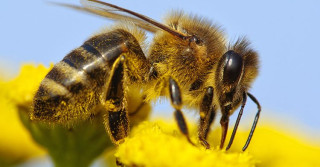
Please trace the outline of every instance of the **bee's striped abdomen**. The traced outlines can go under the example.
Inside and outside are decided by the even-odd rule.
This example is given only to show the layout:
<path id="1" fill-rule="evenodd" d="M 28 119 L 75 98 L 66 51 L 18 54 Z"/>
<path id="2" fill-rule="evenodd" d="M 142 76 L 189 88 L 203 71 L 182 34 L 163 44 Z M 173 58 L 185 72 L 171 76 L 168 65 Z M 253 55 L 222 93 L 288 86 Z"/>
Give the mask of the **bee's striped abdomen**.
<path id="1" fill-rule="evenodd" d="M 58 121 L 62 118 L 64 120 L 78 119 L 78 117 L 86 117 L 90 114 L 90 110 L 95 106 L 100 103 L 100 97 L 105 91 L 105 84 L 107 81 L 113 63 L 123 52 L 127 51 L 126 41 L 127 39 L 122 30 L 115 30 L 111 32 L 95 36 L 86 41 L 82 46 L 74 50 L 70 53 L 61 61 L 55 65 L 42 82 L 34 98 L 34 109 L 33 118 L 38 119 L 44 119 L 54 121 Z"/>

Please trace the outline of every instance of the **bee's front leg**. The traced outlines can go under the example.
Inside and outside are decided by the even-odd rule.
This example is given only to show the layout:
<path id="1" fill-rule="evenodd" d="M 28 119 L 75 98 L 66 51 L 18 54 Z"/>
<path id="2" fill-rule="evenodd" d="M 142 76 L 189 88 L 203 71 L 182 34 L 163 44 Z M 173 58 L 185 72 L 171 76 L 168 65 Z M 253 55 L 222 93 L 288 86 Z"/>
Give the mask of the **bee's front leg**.
<path id="1" fill-rule="evenodd" d="M 226 150 L 230 149 L 230 148 L 232 144 L 237 130 L 241 117 L 243 113 L 243 110 L 245 106 L 247 98 L 247 95 L 244 91 L 243 96 L 240 112 L 239 110 L 238 116 L 231 136 L 229 142 L 228 147 L 227 145 Z"/>
<path id="2" fill-rule="evenodd" d="M 169 81 L 169 86 L 171 102 L 172 105 L 175 109 L 174 115 L 177 122 L 179 128 L 182 133 L 186 136 L 188 141 L 193 145 L 195 145 L 191 140 L 189 134 L 187 125 L 182 112 L 181 111 L 182 104 L 181 93 L 179 87 L 177 83 L 174 79 L 170 78 Z"/>
<path id="3" fill-rule="evenodd" d="M 222 130 L 222 132 L 220 144 L 220 148 L 221 150 L 224 146 L 224 144 L 227 134 L 229 122 L 229 111 L 231 110 L 231 106 L 230 105 L 228 106 L 223 106 L 221 107 L 222 115 L 221 120 L 220 118 L 220 123 Z"/>
<path id="4" fill-rule="evenodd" d="M 209 149 L 210 147 L 209 143 L 206 141 L 209 130 L 212 123 L 216 115 L 215 106 L 212 105 L 214 92 L 212 87 L 208 87 L 204 96 L 202 100 L 202 102 L 200 106 L 200 121 L 198 135 L 200 141 L 202 145 Z"/>

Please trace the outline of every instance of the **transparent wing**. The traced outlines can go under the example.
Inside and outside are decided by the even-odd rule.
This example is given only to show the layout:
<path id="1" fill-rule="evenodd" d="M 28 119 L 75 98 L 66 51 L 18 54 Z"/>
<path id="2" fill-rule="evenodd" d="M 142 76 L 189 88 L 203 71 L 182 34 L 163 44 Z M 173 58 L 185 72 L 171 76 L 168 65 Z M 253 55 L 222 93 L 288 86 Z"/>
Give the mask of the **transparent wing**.
<path id="1" fill-rule="evenodd" d="M 104 5 L 97 3 L 94 1 L 81 0 L 81 4 L 84 6 L 79 6 L 70 4 L 51 2 L 51 4 L 52 4 L 69 8 L 79 11 L 97 15 L 106 18 L 113 20 L 128 21 L 133 23 L 137 26 L 143 29 L 152 33 L 154 33 L 159 30 L 160 30 L 160 28 L 143 20 L 133 16 L 129 16 L 128 14 L 121 11 L 117 9 L 115 9 L 109 6 Z"/>
<path id="2" fill-rule="evenodd" d="M 55 3 L 62 6 L 64 6 L 69 7 L 83 11 L 84 11 L 106 17 L 110 19 L 119 20 L 127 20 L 132 22 L 138 26 L 146 30 L 154 33 L 155 32 L 161 29 L 162 30 L 167 32 L 181 39 L 186 40 L 187 40 L 193 36 L 188 36 L 169 27 L 152 19 L 148 17 L 127 9 L 108 3 L 97 0 L 81 0 L 83 7 L 65 4 L 61 4 Z"/>

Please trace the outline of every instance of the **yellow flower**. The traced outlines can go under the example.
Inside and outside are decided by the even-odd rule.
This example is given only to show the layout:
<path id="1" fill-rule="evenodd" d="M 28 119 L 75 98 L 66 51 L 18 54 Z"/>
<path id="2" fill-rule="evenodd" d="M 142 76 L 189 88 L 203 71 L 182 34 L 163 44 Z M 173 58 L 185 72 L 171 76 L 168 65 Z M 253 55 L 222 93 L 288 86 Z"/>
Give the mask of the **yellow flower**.
<path id="1" fill-rule="evenodd" d="M 266 125 L 258 125 L 250 145 L 246 152 L 242 152 L 241 149 L 246 140 L 248 135 L 247 131 L 238 131 L 233 145 L 229 151 L 226 151 L 218 149 L 221 130 L 217 128 L 209 134 L 208 140 L 213 149 L 207 150 L 197 142 L 197 126 L 189 122 L 191 140 L 198 143 L 196 147 L 191 145 L 181 133 L 178 129 L 176 123 L 172 121 L 167 122 L 163 121 L 145 121 L 132 128 L 130 135 L 115 151 L 112 157 L 116 157 L 122 163 L 128 166 L 143 166 L 147 167 L 162 166 L 221 166 L 225 167 L 242 166 L 276 167 L 291 166 L 320 166 L 320 162 L 318 158 L 320 154 L 320 149 L 319 145 L 314 145 L 302 140 L 300 134 L 293 134 L 279 128 Z M 76 126 L 69 128 L 62 126 L 49 126 L 44 122 L 34 122 L 30 121 L 28 113 L 32 102 L 33 96 L 38 87 L 40 82 L 49 70 L 41 65 L 36 67 L 32 65 L 24 65 L 18 77 L 8 82 L 0 81 L 0 166 L 16 163 L 44 153 L 44 150 L 39 147 L 33 142 L 32 138 L 49 152 L 56 166 L 88 166 L 92 161 L 96 157 L 107 147 L 113 146 L 112 145 L 101 122 L 101 117 L 86 121 Z M 29 134 L 23 126 L 22 122 L 31 133 L 32 137 Z M 108 164 L 115 164 L 115 159 L 113 158 Z M 146 118 L 140 116 L 138 122 Z M 228 137 L 226 138 L 230 138 L 231 130 Z"/>
<path id="2" fill-rule="evenodd" d="M 280 128 L 269 126 L 263 125 L 256 129 L 254 136 L 253 141 L 250 146 L 249 152 L 258 160 L 261 162 L 257 165 L 260 167 L 282 167 L 286 166 L 309 167 L 316 167 L 320 166 L 320 162 L 319 158 L 320 154 L 320 143 L 314 144 L 311 143 L 302 138 L 301 134 L 295 133 L 290 133 Z M 247 134 L 243 132 L 238 134 L 240 139 L 245 140 Z"/>
<path id="3" fill-rule="evenodd" d="M 30 65 L 26 65 L 22 67 L 19 77 L 16 78 L 8 82 L 0 81 L 0 166 L 3 166 L 23 161 L 31 157 L 39 155 L 44 153 L 44 150 L 37 146 L 33 141 L 30 135 L 20 121 L 18 112 L 17 108 L 17 104 L 21 104 L 28 101 L 31 101 L 32 97 L 32 93 L 36 90 L 40 82 L 44 76 L 48 71 L 48 69 L 41 65 L 37 67 Z"/>
<path id="4" fill-rule="evenodd" d="M 245 152 L 245 153 L 240 152 L 228 153 L 219 149 L 211 149 L 207 150 L 202 146 L 195 147 L 189 143 L 186 139 L 179 131 L 175 123 L 168 124 L 160 121 L 154 122 L 145 122 L 133 129 L 131 136 L 124 143 L 120 145 L 115 155 L 122 163 L 129 166 L 164 167 L 174 166 L 179 167 L 191 166 L 204 167 L 212 166 L 213 167 L 235 167 L 233 166 L 242 167 L 254 167 L 256 162 L 252 156 Z M 196 136 L 193 136 L 192 140 L 196 140 Z"/>
<path id="5" fill-rule="evenodd" d="M 164 167 L 169 166 L 200 166 L 238 166 L 280 167 L 289 166 L 320 166 L 319 156 L 320 154 L 320 147 L 308 143 L 298 139 L 298 137 L 265 125 L 260 125 L 256 130 L 252 141 L 247 151 L 243 152 L 241 150 L 248 136 L 248 132 L 240 131 L 237 134 L 233 145 L 229 151 L 222 151 L 217 148 L 220 140 L 220 129 L 211 132 L 208 141 L 214 148 L 206 151 L 199 143 L 197 147 L 192 146 L 179 131 L 175 123 L 166 123 L 162 121 L 146 122 L 134 128 L 129 138 L 122 144 L 118 148 L 115 155 L 123 164 L 130 166 L 142 166 L 149 167 L 160 166 Z M 191 131 L 193 141 L 197 141 L 197 127 L 193 124 Z"/>

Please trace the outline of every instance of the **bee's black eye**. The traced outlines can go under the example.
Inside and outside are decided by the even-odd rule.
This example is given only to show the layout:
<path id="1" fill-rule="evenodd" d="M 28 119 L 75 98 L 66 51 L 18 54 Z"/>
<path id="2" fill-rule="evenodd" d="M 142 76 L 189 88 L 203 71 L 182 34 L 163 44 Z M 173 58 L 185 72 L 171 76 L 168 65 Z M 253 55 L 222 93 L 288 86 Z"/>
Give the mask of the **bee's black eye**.
<path id="1" fill-rule="evenodd" d="M 223 56 L 223 58 L 225 62 L 223 76 L 223 82 L 229 84 L 233 84 L 231 83 L 237 82 L 241 75 L 242 71 L 243 64 L 243 60 L 241 56 L 237 53 L 232 50 L 228 50 Z"/>

